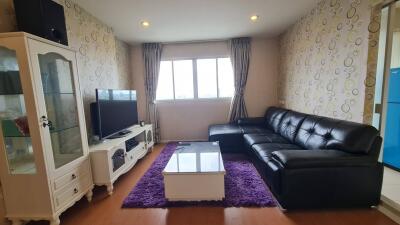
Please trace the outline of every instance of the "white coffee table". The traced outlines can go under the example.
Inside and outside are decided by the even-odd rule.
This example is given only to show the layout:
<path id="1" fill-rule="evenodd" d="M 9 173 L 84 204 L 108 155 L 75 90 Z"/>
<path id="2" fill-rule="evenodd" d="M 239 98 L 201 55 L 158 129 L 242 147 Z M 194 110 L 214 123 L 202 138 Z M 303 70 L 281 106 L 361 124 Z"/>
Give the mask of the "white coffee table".
<path id="1" fill-rule="evenodd" d="M 225 171 L 218 142 L 185 142 L 179 144 L 176 150 L 171 157 L 167 165 L 163 171 L 166 198 L 170 201 L 190 201 L 213 200 L 222 200 L 225 196 L 224 181 Z"/>

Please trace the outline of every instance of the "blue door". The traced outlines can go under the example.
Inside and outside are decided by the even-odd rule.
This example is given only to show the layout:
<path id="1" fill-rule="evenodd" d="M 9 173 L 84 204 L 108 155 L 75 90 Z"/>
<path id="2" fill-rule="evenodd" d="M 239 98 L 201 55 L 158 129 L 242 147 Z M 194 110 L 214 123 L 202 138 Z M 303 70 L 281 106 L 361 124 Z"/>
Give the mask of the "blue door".
<path id="1" fill-rule="evenodd" d="M 389 166 L 400 169 L 400 67 L 395 69 L 391 69 L 391 72 L 389 80 L 389 90 L 387 114 L 386 120 L 385 135 L 383 157 L 383 162 Z"/>

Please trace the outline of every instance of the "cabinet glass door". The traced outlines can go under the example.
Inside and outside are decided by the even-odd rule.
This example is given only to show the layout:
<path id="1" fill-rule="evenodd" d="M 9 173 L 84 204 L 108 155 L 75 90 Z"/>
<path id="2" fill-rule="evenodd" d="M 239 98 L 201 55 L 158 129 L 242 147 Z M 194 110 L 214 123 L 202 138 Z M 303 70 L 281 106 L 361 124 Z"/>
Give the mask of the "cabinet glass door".
<path id="1" fill-rule="evenodd" d="M 32 145 L 26 109 L 25 105 L 24 94 L 22 88 L 19 67 L 15 50 L 10 49 L 0 46 L 0 119 L 2 128 L 1 131 L 3 138 L 6 154 L 8 167 L 10 174 L 31 174 L 36 173 L 36 169 Z"/>
<path id="2" fill-rule="evenodd" d="M 76 89 L 74 84 L 72 63 L 66 59 L 61 55 L 57 53 L 38 54 L 42 85 L 45 101 L 47 118 L 43 118 L 43 125 L 48 127 L 50 132 L 55 168 L 58 168 L 84 155 L 83 152 L 81 134 L 81 130 L 79 125 L 79 121 L 76 97 Z"/>

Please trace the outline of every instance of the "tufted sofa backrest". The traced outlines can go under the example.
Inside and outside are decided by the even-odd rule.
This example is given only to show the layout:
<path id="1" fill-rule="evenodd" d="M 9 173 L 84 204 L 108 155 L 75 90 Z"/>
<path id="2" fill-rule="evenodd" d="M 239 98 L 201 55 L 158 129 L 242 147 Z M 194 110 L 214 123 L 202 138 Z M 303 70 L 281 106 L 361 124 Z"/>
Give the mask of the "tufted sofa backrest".
<path id="1" fill-rule="evenodd" d="M 307 116 L 307 114 L 305 114 L 293 111 L 288 111 L 283 117 L 280 123 L 279 128 L 279 134 L 288 140 L 292 142 L 294 142 L 298 130 L 303 121 Z"/>
<path id="2" fill-rule="evenodd" d="M 368 154 L 377 158 L 379 154 L 382 139 L 379 135 L 379 131 L 370 125 L 363 124 L 347 121 L 301 113 L 277 107 L 269 107 L 265 114 L 265 122 L 267 127 L 277 133 L 305 149 L 334 149 L 356 154 Z"/>
<path id="3" fill-rule="evenodd" d="M 304 120 L 300 126 L 294 141 L 298 145 L 306 149 L 333 149 L 340 150 L 351 153 L 362 154 L 369 154 L 373 144 L 379 136 L 379 132 L 374 127 L 364 124 L 318 116 L 309 115 Z"/>
<path id="4" fill-rule="evenodd" d="M 277 133 L 279 132 L 279 126 L 283 117 L 289 110 L 281 108 L 275 107 L 269 107 L 266 112 L 264 117 L 265 119 L 266 126 L 270 129 Z"/>

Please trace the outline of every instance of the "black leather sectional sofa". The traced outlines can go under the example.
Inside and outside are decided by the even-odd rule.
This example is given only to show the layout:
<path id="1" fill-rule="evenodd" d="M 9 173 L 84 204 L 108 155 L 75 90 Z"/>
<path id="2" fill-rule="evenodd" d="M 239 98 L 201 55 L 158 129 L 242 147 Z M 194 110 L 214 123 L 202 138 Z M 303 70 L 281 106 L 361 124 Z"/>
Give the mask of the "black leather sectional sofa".
<path id="1" fill-rule="evenodd" d="M 264 117 L 240 119 L 235 123 L 209 126 L 209 141 L 220 141 L 221 152 L 245 152 L 250 155 L 255 166 L 283 208 L 288 209 L 350 207 L 368 207 L 375 206 L 379 203 L 383 174 L 383 165 L 377 161 L 382 141 L 377 130 L 373 126 L 346 121 L 306 114 L 271 106 L 266 112 Z"/>

